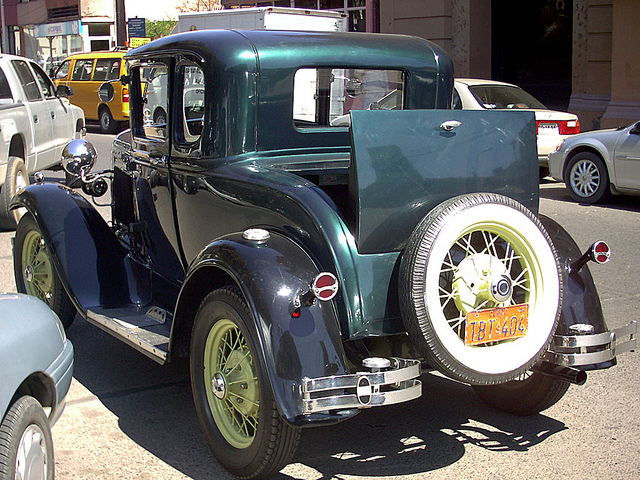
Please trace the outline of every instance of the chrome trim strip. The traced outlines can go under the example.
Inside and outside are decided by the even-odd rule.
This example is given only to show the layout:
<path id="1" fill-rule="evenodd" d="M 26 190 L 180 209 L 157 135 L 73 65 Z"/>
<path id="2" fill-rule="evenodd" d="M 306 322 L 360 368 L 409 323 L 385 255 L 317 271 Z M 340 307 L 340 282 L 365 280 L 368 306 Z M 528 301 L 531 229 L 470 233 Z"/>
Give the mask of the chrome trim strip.
<path id="1" fill-rule="evenodd" d="M 312 379 L 307 377 L 302 379 L 303 410 L 304 415 L 338 409 L 353 408 L 367 408 L 377 406 L 395 404 L 418 398 L 422 392 L 422 384 L 417 378 L 421 373 L 419 360 L 392 358 L 390 370 L 375 372 L 365 372 L 316 378 Z"/>
<path id="2" fill-rule="evenodd" d="M 613 360 L 617 355 L 636 350 L 637 321 L 633 321 L 629 324 L 611 331 L 592 335 L 564 336 L 556 335 L 546 356 L 546 360 L 552 363 L 563 366 L 575 366 L 596 364 Z M 587 351 L 598 347 L 598 351 Z"/>

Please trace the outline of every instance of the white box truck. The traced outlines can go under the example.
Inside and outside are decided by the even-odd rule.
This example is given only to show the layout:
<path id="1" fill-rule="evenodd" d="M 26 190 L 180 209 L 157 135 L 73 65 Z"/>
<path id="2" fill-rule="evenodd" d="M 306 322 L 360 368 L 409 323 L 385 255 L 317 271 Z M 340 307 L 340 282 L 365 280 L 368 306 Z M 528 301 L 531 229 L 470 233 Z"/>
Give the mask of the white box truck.
<path id="1" fill-rule="evenodd" d="M 214 11 L 184 13 L 179 15 L 177 24 L 171 33 L 178 33 L 196 30 L 219 29 L 260 29 L 283 30 L 322 31 L 348 31 L 348 19 L 346 14 L 338 12 L 280 7 L 260 7 L 256 8 L 229 9 Z"/>

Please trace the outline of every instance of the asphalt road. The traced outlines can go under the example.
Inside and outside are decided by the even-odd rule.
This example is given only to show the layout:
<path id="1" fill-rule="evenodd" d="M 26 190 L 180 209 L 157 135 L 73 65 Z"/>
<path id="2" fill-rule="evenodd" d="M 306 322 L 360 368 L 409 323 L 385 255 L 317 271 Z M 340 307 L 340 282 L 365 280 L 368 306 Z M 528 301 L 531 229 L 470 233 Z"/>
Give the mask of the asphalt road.
<path id="1" fill-rule="evenodd" d="M 485 407 L 468 387 L 433 374 L 423 375 L 424 391 L 422 398 L 405 404 L 365 411 L 353 419 L 337 426 L 305 430 L 295 460 L 275 478 L 284 479 L 528 479 L 640 479 L 640 384 L 638 377 L 640 355 L 636 352 L 620 356 L 618 367 L 591 373 L 585 386 L 571 388 L 558 404 L 539 415 L 517 418 Z M 57 479 L 193 479 L 202 480 L 231 478 L 209 454 L 199 427 L 191 399 L 187 364 L 183 362 L 162 367 L 78 318 L 67 332 L 75 347 L 75 375 L 65 412 L 54 429 Z M 585 249 L 594 240 L 605 239 L 613 250 L 611 263 L 592 268 L 609 325 L 616 328 L 639 316 L 640 306 L 640 198 L 616 198 L 605 206 L 584 206 L 571 202 L 562 184 L 544 183 L 541 190 L 541 212 L 559 221 Z M 14 291 L 10 241 L 12 233 L 0 233 L 0 291 Z M 89 133 L 88 138 L 96 145 L 103 165 L 108 164 L 112 136 Z"/>

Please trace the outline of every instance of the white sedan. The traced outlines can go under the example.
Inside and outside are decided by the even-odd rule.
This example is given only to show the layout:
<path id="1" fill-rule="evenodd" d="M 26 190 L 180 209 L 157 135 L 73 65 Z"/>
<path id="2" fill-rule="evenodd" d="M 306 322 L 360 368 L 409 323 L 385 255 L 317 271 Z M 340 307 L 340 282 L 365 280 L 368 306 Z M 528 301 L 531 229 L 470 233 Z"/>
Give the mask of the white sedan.
<path id="1" fill-rule="evenodd" d="M 603 201 L 611 194 L 631 194 L 640 195 L 640 121 L 628 127 L 587 132 L 569 138 L 560 143 L 549 156 L 549 167 L 551 176 L 556 180 L 564 181 L 569 194 L 575 201 L 591 204 Z"/>
<path id="2" fill-rule="evenodd" d="M 471 79 L 461 78 L 455 80 L 453 104 L 453 109 L 504 109 L 531 110 L 535 112 L 537 131 L 537 139 L 538 157 L 541 178 L 548 173 L 548 155 L 561 140 L 581 131 L 577 115 L 569 113 L 549 110 L 539 101 L 518 86 L 502 82 L 480 79 Z"/>

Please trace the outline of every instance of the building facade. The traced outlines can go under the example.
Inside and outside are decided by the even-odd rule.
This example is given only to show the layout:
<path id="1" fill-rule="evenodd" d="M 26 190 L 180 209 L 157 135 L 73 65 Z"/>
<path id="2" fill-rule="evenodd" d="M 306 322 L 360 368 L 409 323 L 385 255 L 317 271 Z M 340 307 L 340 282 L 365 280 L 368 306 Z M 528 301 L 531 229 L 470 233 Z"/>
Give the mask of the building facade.
<path id="1" fill-rule="evenodd" d="M 8 0 L 3 0 L 5 7 L 5 28 L 7 40 L 3 42 L 3 51 L 20 55 L 37 60 L 48 72 L 57 65 L 67 56 L 73 53 L 101 50 L 107 50 L 115 46 L 115 10 L 113 0 L 22 0 L 14 5 L 15 10 L 11 13 L 11 7 L 7 5 Z"/>
<path id="2" fill-rule="evenodd" d="M 528 0 L 524 2 L 509 0 L 283 0 L 267 1 L 221 0 L 224 8 L 268 5 L 337 10 L 349 13 L 350 30 L 417 35 L 435 42 L 444 48 L 453 58 L 457 76 L 494 79 L 518 84 L 537 97 L 550 108 L 565 110 L 578 114 L 583 130 L 625 125 L 640 119 L 640 58 L 637 48 L 640 32 L 636 21 L 640 16 L 640 2 L 636 0 Z"/>

